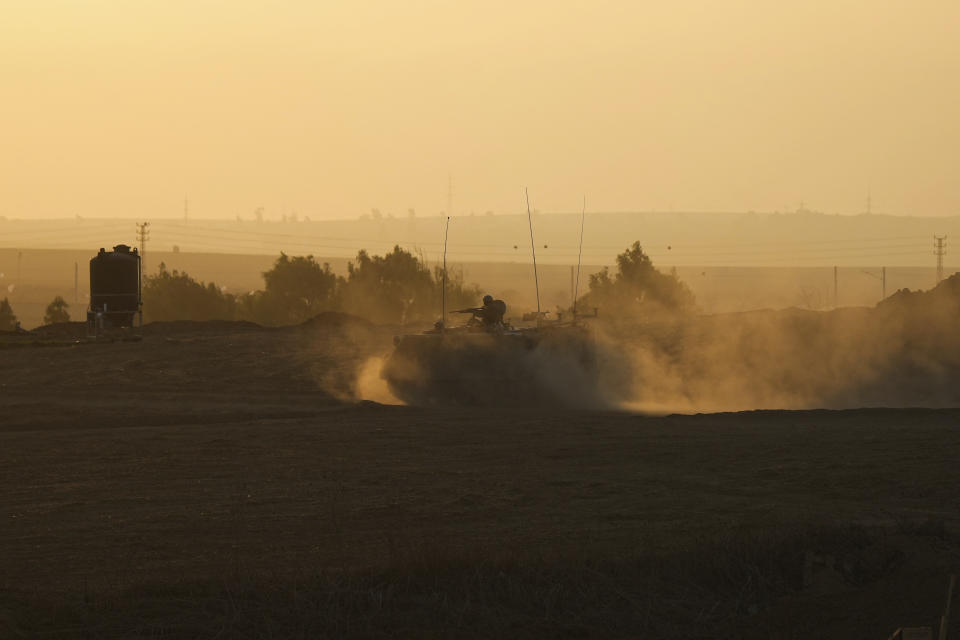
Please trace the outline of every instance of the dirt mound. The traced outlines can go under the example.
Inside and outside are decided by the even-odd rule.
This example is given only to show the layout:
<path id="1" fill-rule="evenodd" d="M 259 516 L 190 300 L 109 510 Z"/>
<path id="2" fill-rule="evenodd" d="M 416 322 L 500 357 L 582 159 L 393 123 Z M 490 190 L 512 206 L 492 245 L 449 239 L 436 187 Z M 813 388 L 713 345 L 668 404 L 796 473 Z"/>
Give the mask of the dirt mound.
<path id="1" fill-rule="evenodd" d="M 185 333 L 205 333 L 222 335 L 238 332 L 261 331 L 267 331 L 271 329 L 248 321 L 231 321 L 215 320 L 203 321 L 182 320 L 178 321 L 158 321 L 147 323 L 143 328 L 143 334 L 148 335 L 171 335 Z"/>
<path id="2" fill-rule="evenodd" d="M 372 330 L 377 327 L 367 319 L 341 312 L 329 311 L 317 315 L 301 323 L 298 327 L 307 330 L 350 329 Z"/>
<path id="3" fill-rule="evenodd" d="M 960 309 L 960 271 L 940 282 L 935 288 L 925 291 L 912 291 L 908 289 L 899 290 L 885 300 L 878 304 L 877 308 L 889 313 L 894 311 L 919 313 L 935 311 L 942 311 L 955 312 Z"/>
<path id="4" fill-rule="evenodd" d="M 45 338 L 81 338 L 85 336 L 87 331 L 85 322 L 63 322 L 40 326 L 34 329 L 30 333 L 34 335 Z"/>
<path id="5" fill-rule="evenodd" d="M 146 323 L 143 328 L 144 335 L 172 335 L 188 333 L 216 334 L 221 335 L 244 331 L 267 331 L 279 329 L 292 328 L 311 330 L 350 329 L 374 330 L 377 326 L 363 318 L 340 312 L 324 312 L 294 327 L 265 327 L 256 323 L 247 321 L 209 320 L 191 320 L 157 321 Z M 66 322 L 37 327 L 28 334 L 47 338 L 78 338 L 86 336 L 86 324 L 82 322 Z M 16 335 L 14 331 L 9 335 Z"/>

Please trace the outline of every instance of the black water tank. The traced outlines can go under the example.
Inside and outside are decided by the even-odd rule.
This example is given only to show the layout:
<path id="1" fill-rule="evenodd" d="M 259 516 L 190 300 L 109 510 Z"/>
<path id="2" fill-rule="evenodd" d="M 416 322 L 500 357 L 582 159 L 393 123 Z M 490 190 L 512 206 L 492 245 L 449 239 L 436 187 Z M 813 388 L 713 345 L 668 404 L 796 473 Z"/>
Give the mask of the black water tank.
<path id="1" fill-rule="evenodd" d="M 109 326 L 132 326 L 134 314 L 139 310 L 140 300 L 140 257 L 136 249 L 131 250 L 128 245 L 117 245 L 110 253 L 101 248 L 97 256 L 90 260 L 90 312 L 103 314 Z"/>

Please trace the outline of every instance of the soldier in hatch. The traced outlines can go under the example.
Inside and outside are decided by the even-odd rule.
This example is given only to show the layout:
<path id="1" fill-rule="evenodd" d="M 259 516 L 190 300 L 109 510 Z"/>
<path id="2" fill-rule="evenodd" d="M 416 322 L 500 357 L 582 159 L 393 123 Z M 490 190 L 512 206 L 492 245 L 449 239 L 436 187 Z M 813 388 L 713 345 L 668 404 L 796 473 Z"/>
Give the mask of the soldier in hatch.
<path id="1" fill-rule="evenodd" d="M 478 309 L 476 315 L 487 328 L 491 328 L 501 326 L 506 312 L 506 304 L 501 300 L 495 299 L 490 295 L 485 295 L 483 299 L 483 306 Z"/>

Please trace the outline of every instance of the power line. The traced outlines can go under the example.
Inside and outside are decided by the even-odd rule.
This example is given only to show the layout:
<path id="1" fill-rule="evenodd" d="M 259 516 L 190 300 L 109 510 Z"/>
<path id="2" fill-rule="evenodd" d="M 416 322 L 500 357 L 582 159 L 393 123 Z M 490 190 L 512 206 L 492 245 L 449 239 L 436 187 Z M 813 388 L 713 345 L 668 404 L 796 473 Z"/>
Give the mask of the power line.
<path id="1" fill-rule="evenodd" d="M 911 237 L 890 237 L 860 238 L 854 247 L 846 239 L 843 246 L 829 246 L 832 241 L 794 242 L 778 250 L 767 243 L 761 248 L 739 248 L 733 243 L 694 243 L 670 246 L 666 251 L 657 251 L 658 242 L 646 242 L 648 256 L 659 260 L 668 259 L 672 262 L 711 264 L 717 266 L 786 263 L 801 265 L 819 262 L 831 264 L 875 257 L 916 256 L 919 260 L 925 252 L 921 243 L 914 244 Z M 379 240 L 371 238 L 319 236 L 222 227 L 187 225 L 182 222 L 161 221 L 159 229 L 164 238 L 174 236 L 172 240 L 222 252 L 272 252 L 280 248 L 353 254 L 361 247 L 389 250 L 395 245 L 418 248 L 432 248 L 440 243 L 428 241 Z M 22 229 L 14 231 L 18 245 L 32 238 L 50 238 L 58 248 L 85 241 L 100 242 L 104 235 L 120 234 L 123 230 L 113 223 L 92 226 L 71 224 L 43 230 Z M 457 257 L 474 259 L 522 259 L 522 253 L 516 249 L 522 243 L 505 241 L 497 244 L 459 243 L 451 248 Z M 625 247 L 618 245 L 594 245 L 583 249 L 583 256 L 590 261 L 611 261 Z M 551 244 L 542 257 L 547 262 L 576 258 L 579 252 L 578 245 Z"/>
<path id="2" fill-rule="evenodd" d="M 750 250 L 722 252 L 688 252 L 676 250 L 669 252 L 648 252 L 650 258 L 680 260 L 685 263 L 723 265 L 778 264 L 792 263 L 800 265 L 821 262 L 831 264 L 836 261 L 880 257 L 914 256 L 918 258 L 924 253 L 922 247 L 911 245 L 888 245 L 855 247 L 846 249 L 796 250 L 791 256 L 782 251 Z M 218 234 L 193 233 L 189 234 L 189 245 L 219 253 L 272 252 L 283 249 L 306 250 L 316 254 L 318 250 L 344 254 L 349 258 L 361 247 L 376 250 L 389 250 L 395 245 L 416 249 L 427 243 L 394 241 L 358 240 L 353 244 L 316 243 L 287 240 L 283 241 L 252 238 L 224 238 Z M 501 250 L 470 250 L 473 245 L 457 246 L 455 254 L 460 257 L 481 258 L 510 258 L 521 260 L 523 254 L 501 245 Z M 614 251 L 590 250 L 585 248 L 583 256 L 590 261 L 613 261 Z M 546 261 L 577 258 L 577 252 L 559 252 L 551 250 L 545 254 Z M 69 241 L 55 243 L 58 248 L 69 245 Z M 913 249 L 902 251 L 894 251 L 890 249 Z"/>
<path id="3" fill-rule="evenodd" d="M 815 264 L 819 261 L 833 261 L 839 258 L 866 258 L 904 256 L 920 256 L 924 252 L 919 248 L 913 251 L 908 251 L 873 253 L 857 253 L 849 252 L 845 255 L 828 255 L 784 256 L 780 252 L 768 258 L 766 254 L 753 255 L 749 253 L 739 254 L 740 259 L 736 258 L 737 254 L 728 254 L 732 257 L 716 260 L 712 255 L 690 254 L 683 256 L 685 264 L 697 259 L 708 260 L 713 266 L 740 266 L 763 265 L 770 263 L 787 264 Z M 199 240 L 192 240 L 189 246 L 209 249 L 216 253 L 248 252 L 260 249 L 274 251 L 269 246 L 242 244 L 249 241 L 235 240 L 231 243 Z M 312 250 L 325 249 L 351 253 L 338 257 L 350 258 L 357 251 L 358 246 L 322 246 L 300 243 L 286 243 L 275 245 L 278 249 L 304 247 Z M 507 257 L 514 258 L 518 261 L 522 259 L 522 255 L 514 251 L 466 251 L 458 249 L 455 255 L 475 258 L 492 257 Z M 614 256 L 609 253 L 589 253 L 585 252 L 585 256 L 598 260 L 612 262 Z M 576 258 L 577 254 L 563 253 L 547 253 L 547 260 Z M 418 249 L 417 243 L 389 242 L 389 248 L 398 245 L 406 249 Z M 677 256 L 665 253 L 652 253 L 648 256 L 658 259 Z M 367 248 L 378 243 L 366 243 Z"/>
<path id="4" fill-rule="evenodd" d="M 163 227 L 170 226 L 188 229 L 192 232 L 197 229 L 223 234 L 233 234 L 263 236 L 304 240 L 315 239 L 319 241 L 368 242 L 373 242 L 366 238 L 329 236 L 310 236 L 299 233 L 288 233 L 268 232 L 252 229 L 220 228 L 188 226 L 168 221 L 162 221 Z M 814 246 L 824 244 L 840 244 L 847 245 L 851 239 L 843 240 L 824 240 L 795 242 L 791 241 L 779 242 L 765 242 L 765 245 L 777 245 L 791 247 L 799 247 Z M 721 249 L 735 249 L 742 242 L 732 242 L 719 244 L 685 243 L 674 248 Z M 854 239 L 854 241 L 867 243 L 893 241 L 924 240 L 929 236 L 893 236 L 889 237 L 867 238 Z M 594 245 L 592 249 L 606 249 L 622 251 L 625 247 L 621 245 Z M 503 248 L 503 244 L 497 245 L 471 243 L 461 244 L 457 246 Z M 577 245 L 552 245 L 557 248 L 570 249 L 576 249 Z M 431 242 L 417 242 L 421 245 L 442 245 L 442 242 Z M 645 243 L 645 247 L 657 244 L 655 243 Z"/>
<path id="5" fill-rule="evenodd" d="M 59 237 L 65 234 L 69 235 L 72 240 L 78 235 L 82 236 L 114 230 L 119 230 L 122 228 L 127 228 L 128 222 L 120 222 L 90 227 L 83 225 L 83 229 L 78 229 L 77 226 L 60 226 L 43 229 L 26 229 L 10 231 L 5 231 L 3 236 L 8 237 L 16 236 L 19 241 L 30 240 L 38 236 L 45 237 Z"/>
<path id="6" fill-rule="evenodd" d="M 325 237 L 316 237 L 278 233 L 262 233 L 254 230 L 218 229 L 207 227 L 190 227 L 189 235 L 203 236 L 197 231 L 205 231 L 216 235 L 206 237 L 226 241 L 222 234 L 226 233 L 239 234 L 246 237 L 228 239 L 233 242 L 254 243 L 262 247 L 269 244 L 303 246 L 333 249 L 351 249 L 361 246 L 375 245 L 390 246 L 397 244 L 412 244 L 418 246 L 434 246 L 442 244 L 430 241 L 405 243 L 392 240 L 377 240 L 369 238 Z M 779 255 L 785 252 L 781 249 L 737 249 L 732 245 L 712 245 L 724 249 L 720 251 L 703 250 L 687 253 L 685 247 L 694 247 L 698 245 L 686 245 L 679 247 L 671 247 L 668 254 L 647 251 L 649 255 L 673 256 L 682 253 L 687 257 L 708 257 L 729 255 L 739 257 L 750 255 Z M 805 247 L 798 243 L 799 247 L 789 250 L 799 253 L 814 253 L 826 256 L 835 254 L 848 255 L 853 251 L 873 251 L 891 249 L 914 248 L 919 252 L 921 251 L 919 244 L 868 245 L 854 248 L 845 247 Z M 457 243 L 457 252 L 462 254 L 462 248 L 476 248 L 507 249 L 510 244 L 496 244 Z M 603 249 L 622 251 L 624 246 L 596 245 L 588 249 L 588 255 L 600 255 Z M 577 245 L 551 245 L 555 249 L 579 250 Z M 359 243 L 346 246 L 326 243 L 331 240 L 336 242 Z M 491 252 L 490 255 L 512 255 L 517 252 Z M 269 242 L 269 237 L 285 239 L 283 243 L 275 240 Z M 883 240 L 904 240 L 908 238 L 898 237 Z M 882 239 L 867 239 L 862 242 L 874 242 Z M 557 256 L 557 252 L 549 252 L 553 256 Z M 577 254 L 566 254 L 569 258 Z"/>
<path id="7" fill-rule="evenodd" d="M 392 240 L 354 239 L 351 244 L 319 243 L 290 240 L 270 240 L 257 237 L 224 238 L 217 232 L 204 233 L 198 229 L 190 232 L 190 237 L 217 241 L 213 243 L 193 243 L 219 247 L 242 248 L 297 247 L 354 251 L 359 247 L 381 246 L 390 247 L 396 245 L 417 247 L 435 244 L 428 242 L 407 242 Z M 794 252 L 804 254 L 801 259 L 864 257 L 875 255 L 918 255 L 923 252 L 921 246 L 912 244 L 893 244 L 884 246 L 867 246 L 847 248 L 799 249 Z M 650 257 L 682 257 L 687 259 L 702 258 L 711 259 L 729 257 L 736 259 L 756 257 L 777 256 L 779 261 L 798 259 L 790 256 L 782 258 L 784 251 L 752 249 L 722 252 L 688 252 L 676 250 L 669 252 L 649 252 Z M 478 245 L 501 250 L 470 251 L 474 244 L 457 244 L 456 253 L 462 255 L 515 256 L 519 258 L 521 254 L 515 249 L 510 251 L 506 245 Z M 585 255 L 597 257 L 610 257 L 610 253 L 594 249 L 585 251 Z M 549 250 L 547 257 L 576 257 L 578 253 L 564 253 Z M 892 252 L 891 249 L 914 249 L 910 251 Z M 351 240 L 341 239 L 347 243 Z"/>
<path id="8" fill-rule="evenodd" d="M 861 270 L 861 272 L 872 277 L 877 279 L 881 281 L 882 292 L 881 301 L 886 300 L 886 268 L 887 267 L 883 266 L 879 275 L 872 272 L 871 271 Z"/>

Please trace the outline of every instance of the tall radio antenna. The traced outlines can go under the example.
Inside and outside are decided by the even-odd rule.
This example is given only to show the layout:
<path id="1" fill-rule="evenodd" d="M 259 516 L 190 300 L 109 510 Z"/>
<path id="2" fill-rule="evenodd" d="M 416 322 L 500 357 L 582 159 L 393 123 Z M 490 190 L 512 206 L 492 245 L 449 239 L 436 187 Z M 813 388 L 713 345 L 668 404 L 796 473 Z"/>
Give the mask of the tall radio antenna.
<path id="1" fill-rule="evenodd" d="M 452 215 L 453 211 L 452 209 L 453 199 L 452 174 L 448 174 L 448 179 L 447 202 L 447 212 L 446 212 L 448 216 Z"/>
<path id="2" fill-rule="evenodd" d="M 540 308 L 539 289 L 534 240 L 532 225 L 532 217 L 530 208 L 528 188 L 525 187 L 525 191 L 531 242 L 532 255 L 535 280 L 535 285 L 537 304 L 537 321 L 540 322 Z"/>
<path id="3" fill-rule="evenodd" d="M 447 252 L 447 241 L 450 221 L 450 217 L 448 214 L 446 221 L 444 239 L 443 264 L 442 275 L 442 307 L 441 328 L 441 332 L 445 332 L 446 326 L 446 309 L 445 300 L 446 292 L 447 270 L 446 258 Z"/>
<path id="4" fill-rule="evenodd" d="M 581 229 L 578 254 L 578 259 L 574 291 L 573 310 L 573 320 L 576 321 L 576 312 L 578 292 L 580 271 L 582 255 L 582 248 L 584 231 L 585 215 L 585 194 L 583 200 L 583 206 L 581 218 Z"/>

